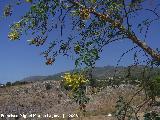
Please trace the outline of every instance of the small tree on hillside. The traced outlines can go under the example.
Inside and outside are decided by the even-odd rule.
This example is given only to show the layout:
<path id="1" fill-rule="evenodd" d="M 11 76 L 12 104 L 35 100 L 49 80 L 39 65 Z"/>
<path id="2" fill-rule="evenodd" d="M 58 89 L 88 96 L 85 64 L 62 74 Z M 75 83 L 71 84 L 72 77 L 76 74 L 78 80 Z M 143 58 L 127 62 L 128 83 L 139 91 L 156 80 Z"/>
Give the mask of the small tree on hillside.
<path id="1" fill-rule="evenodd" d="M 7 82 L 6 85 L 7 86 L 11 86 L 13 84 L 11 82 Z"/>

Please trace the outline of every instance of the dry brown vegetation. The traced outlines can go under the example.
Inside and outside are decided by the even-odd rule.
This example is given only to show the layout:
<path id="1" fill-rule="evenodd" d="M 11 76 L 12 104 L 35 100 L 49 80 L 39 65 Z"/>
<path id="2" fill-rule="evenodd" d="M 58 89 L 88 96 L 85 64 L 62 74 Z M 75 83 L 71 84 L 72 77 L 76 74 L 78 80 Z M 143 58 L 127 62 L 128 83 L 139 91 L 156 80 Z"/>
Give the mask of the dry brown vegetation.
<path id="1" fill-rule="evenodd" d="M 78 105 L 69 98 L 65 92 L 60 89 L 59 82 L 49 81 L 48 81 L 51 86 L 51 87 L 48 91 L 46 88 L 46 81 L 44 82 L 39 82 L 23 85 L 12 86 L 3 88 L 0 88 L 0 113 L 7 114 L 23 114 L 21 113 L 28 114 L 32 114 L 34 113 L 42 115 L 48 114 L 52 115 L 57 114 L 61 115 L 64 114 L 67 116 L 70 114 L 74 114 L 81 115 L 81 114 L 78 108 Z M 116 120 L 113 116 L 109 118 L 108 114 L 113 113 L 114 113 L 115 109 L 116 102 L 119 96 L 120 95 L 124 97 L 126 101 L 130 100 L 137 89 L 136 87 L 130 86 L 121 86 L 117 88 L 107 87 L 105 88 L 101 91 L 97 93 L 91 95 L 88 91 L 88 96 L 90 97 L 90 101 L 89 104 L 87 104 L 85 116 L 76 118 L 74 118 L 75 120 L 79 119 L 86 120 Z M 143 102 L 145 96 L 143 92 L 140 92 L 134 99 L 131 105 L 135 107 L 139 104 Z M 142 115 L 143 111 L 148 107 L 143 107 L 143 110 L 140 111 L 139 114 L 142 120 Z M 60 116 L 59 120 L 61 119 L 65 120 L 70 118 L 65 117 L 65 119 Z M 20 117 L 19 120 L 20 120 L 24 118 Z M 35 116 L 34 120 L 38 119 Z M 44 119 L 45 120 L 47 118 L 41 118 L 42 120 Z"/>

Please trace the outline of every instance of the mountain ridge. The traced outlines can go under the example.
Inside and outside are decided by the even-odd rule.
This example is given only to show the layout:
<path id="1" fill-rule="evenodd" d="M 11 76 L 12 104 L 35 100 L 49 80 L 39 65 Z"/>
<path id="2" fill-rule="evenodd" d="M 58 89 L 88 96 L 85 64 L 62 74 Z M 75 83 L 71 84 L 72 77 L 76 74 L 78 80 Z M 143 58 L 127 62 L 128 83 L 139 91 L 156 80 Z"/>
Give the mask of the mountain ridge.
<path id="1" fill-rule="evenodd" d="M 101 67 L 95 67 L 92 72 L 93 78 L 100 79 L 105 79 L 107 77 L 113 77 L 114 75 L 124 77 L 126 76 L 128 71 L 128 67 L 120 66 L 117 67 L 113 66 L 105 66 Z M 72 70 L 65 71 L 51 75 L 41 76 L 30 76 L 25 78 L 19 81 L 33 82 L 38 81 L 53 80 L 59 80 L 63 78 L 61 77 L 64 73 L 69 72 L 73 72 L 74 70 L 74 69 Z M 139 65 L 141 66 L 131 68 L 132 75 L 133 73 L 135 77 L 139 76 L 141 75 L 141 71 L 144 67 L 143 65 Z M 155 72 L 160 71 L 160 69 L 159 68 L 155 68 L 154 71 Z"/>

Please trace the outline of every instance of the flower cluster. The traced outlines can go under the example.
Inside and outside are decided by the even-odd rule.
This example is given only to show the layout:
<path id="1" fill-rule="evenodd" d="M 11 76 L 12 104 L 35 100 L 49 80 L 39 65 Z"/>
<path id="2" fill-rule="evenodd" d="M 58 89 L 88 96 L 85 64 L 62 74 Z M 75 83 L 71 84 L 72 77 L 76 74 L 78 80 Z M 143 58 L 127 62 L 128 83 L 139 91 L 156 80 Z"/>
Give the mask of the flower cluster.
<path id="1" fill-rule="evenodd" d="M 52 65 L 55 60 L 54 58 L 46 58 L 47 62 L 46 60 L 46 65 Z"/>
<path id="2" fill-rule="evenodd" d="M 15 29 L 20 29 L 21 27 L 21 23 L 20 22 L 16 22 L 14 25 Z"/>
<path id="3" fill-rule="evenodd" d="M 20 35 L 20 33 L 18 31 L 14 30 L 15 31 L 11 31 L 8 36 L 9 39 L 11 40 L 15 40 L 19 39 Z"/>
<path id="4" fill-rule="evenodd" d="M 82 20 L 86 20 L 90 18 L 90 11 L 89 10 L 85 8 L 81 8 L 80 11 L 80 17 Z"/>
<path id="5" fill-rule="evenodd" d="M 89 80 L 85 78 L 84 75 L 77 73 L 71 73 L 73 74 L 69 73 L 65 73 L 65 75 L 61 77 L 65 78 L 64 79 L 63 81 L 65 85 L 69 85 L 67 86 L 71 87 L 72 90 L 76 90 L 81 86 L 87 83 L 88 81 Z"/>
<path id="6" fill-rule="evenodd" d="M 38 46 L 43 45 L 45 41 L 45 39 L 41 39 L 40 37 L 37 37 L 30 40 L 26 40 L 29 42 L 29 45 L 33 45 Z"/>

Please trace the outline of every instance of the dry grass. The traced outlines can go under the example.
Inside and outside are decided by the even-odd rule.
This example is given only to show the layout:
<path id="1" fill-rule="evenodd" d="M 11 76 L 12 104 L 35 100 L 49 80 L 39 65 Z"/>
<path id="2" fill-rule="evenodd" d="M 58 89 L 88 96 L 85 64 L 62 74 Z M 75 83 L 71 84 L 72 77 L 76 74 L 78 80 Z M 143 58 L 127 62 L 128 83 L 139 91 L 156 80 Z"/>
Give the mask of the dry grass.
<path id="1" fill-rule="evenodd" d="M 30 110 L 31 114 L 32 112 L 42 114 L 47 114 L 47 113 L 52 115 L 56 113 L 57 114 L 63 114 L 76 113 L 80 116 L 80 113 L 78 109 L 78 105 L 70 100 L 69 99 L 66 95 L 61 93 L 61 90 L 56 88 L 53 84 L 53 89 L 49 90 L 46 90 L 42 87 L 34 89 L 33 84 L 26 84 L 28 85 L 23 85 L 13 86 L 5 88 L 1 88 L 0 91 L 0 113 L 5 113 L 3 112 L 10 113 L 8 112 L 22 113 L 20 112 L 28 113 Z M 109 88 L 109 87 L 104 89 L 100 92 L 96 94 L 92 95 L 87 95 L 90 97 L 90 101 L 86 108 L 87 112 L 86 112 L 84 117 L 80 118 L 76 118 L 72 120 L 76 120 L 80 119 L 85 120 L 117 120 L 113 117 L 106 116 L 110 113 L 114 113 L 115 109 L 116 102 L 118 99 L 119 95 L 123 96 L 127 102 L 128 101 L 129 101 L 137 90 L 138 88 L 125 87 L 124 89 L 123 87 L 117 88 Z M 143 92 L 141 92 L 133 99 L 132 106 L 136 107 L 139 104 L 143 102 L 144 96 Z M 142 117 L 143 109 L 139 113 L 142 119 Z M 59 94 L 62 94 L 61 98 L 58 97 Z M 56 120 L 60 120 L 63 118 L 59 118 Z M 67 117 L 66 120 L 70 120 Z"/>

